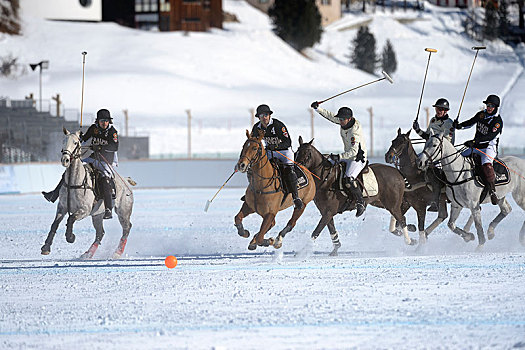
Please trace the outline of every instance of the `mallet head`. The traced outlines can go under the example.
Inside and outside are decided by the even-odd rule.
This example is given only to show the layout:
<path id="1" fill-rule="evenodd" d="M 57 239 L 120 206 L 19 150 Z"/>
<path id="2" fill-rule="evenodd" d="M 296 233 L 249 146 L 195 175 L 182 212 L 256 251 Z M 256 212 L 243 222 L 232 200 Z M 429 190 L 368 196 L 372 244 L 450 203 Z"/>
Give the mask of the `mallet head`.
<path id="1" fill-rule="evenodd" d="M 429 48 L 425 48 L 425 51 L 433 53 L 437 52 L 437 49 Z"/>
<path id="2" fill-rule="evenodd" d="M 385 79 L 389 81 L 392 85 L 394 83 L 393 79 L 384 71 L 382 71 L 382 73 Z"/>
<path id="3" fill-rule="evenodd" d="M 87 55 L 87 53 L 88 52 L 84 51 L 83 50 L 82 55 L 86 56 L 84 55 Z"/>
<path id="4" fill-rule="evenodd" d="M 484 46 L 476 46 L 471 48 L 473 49 L 471 50 L 483 50 L 487 48 Z"/>

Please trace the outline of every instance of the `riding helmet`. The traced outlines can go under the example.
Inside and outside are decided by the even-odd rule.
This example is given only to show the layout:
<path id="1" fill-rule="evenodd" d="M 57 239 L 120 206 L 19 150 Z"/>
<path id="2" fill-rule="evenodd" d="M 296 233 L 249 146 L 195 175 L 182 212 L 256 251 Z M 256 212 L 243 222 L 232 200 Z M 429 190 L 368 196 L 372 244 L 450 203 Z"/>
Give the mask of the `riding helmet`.
<path id="1" fill-rule="evenodd" d="M 97 116 L 96 121 L 97 122 L 100 120 L 109 120 L 110 124 L 112 124 L 112 118 L 110 114 L 109 110 L 105 109 L 101 109 L 97 112 Z"/>
<path id="2" fill-rule="evenodd" d="M 446 108 L 444 109 L 448 110 L 450 109 L 448 100 L 444 98 L 439 98 L 433 106 L 433 107 L 437 107 Z"/>
<path id="3" fill-rule="evenodd" d="M 483 103 L 486 104 L 492 104 L 496 107 L 499 107 L 500 105 L 500 98 L 496 95 L 489 95 Z"/>
<path id="4" fill-rule="evenodd" d="M 353 117 L 353 111 L 348 107 L 341 107 L 335 117 L 341 120 L 349 119 Z"/>
<path id="5" fill-rule="evenodd" d="M 268 105 L 264 104 L 258 106 L 256 112 L 256 116 L 259 117 L 262 115 L 267 114 L 271 115 L 273 113 L 270 109 Z"/>

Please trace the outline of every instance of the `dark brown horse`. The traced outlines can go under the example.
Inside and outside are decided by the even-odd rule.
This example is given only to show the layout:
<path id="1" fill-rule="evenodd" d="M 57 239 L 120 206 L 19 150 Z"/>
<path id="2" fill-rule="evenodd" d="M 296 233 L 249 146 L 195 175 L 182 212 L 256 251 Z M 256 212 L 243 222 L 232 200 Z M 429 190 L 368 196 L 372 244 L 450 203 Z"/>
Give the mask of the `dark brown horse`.
<path id="1" fill-rule="evenodd" d="M 248 247 L 249 250 L 254 250 L 258 246 L 267 246 L 272 245 L 277 249 L 282 246 L 282 240 L 293 228 L 309 202 L 313 199 L 316 191 L 314 182 L 311 175 L 306 170 L 307 185 L 299 189 L 298 193 L 304 204 L 303 209 L 294 209 L 292 216 L 284 229 L 280 231 L 276 238 L 265 239 L 264 235 L 275 225 L 275 217 L 278 212 L 293 205 L 292 197 L 282 191 L 283 184 L 277 170 L 267 157 L 262 141 L 264 133 L 260 132 L 259 137 L 251 137 L 250 133 L 246 131 L 247 140 L 245 142 L 235 169 L 242 172 L 247 172 L 249 184 L 246 190 L 244 202 L 239 212 L 235 217 L 235 225 L 240 236 L 248 238 L 250 234 L 243 226 L 242 219 L 254 212 L 260 215 L 263 219 L 259 232 L 255 234 Z"/>
<path id="2" fill-rule="evenodd" d="M 339 190 L 335 188 L 341 174 L 341 170 L 339 166 L 333 164 L 311 144 L 313 140 L 307 143 L 303 143 L 302 137 L 298 137 L 300 145 L 296 153 L 296 162 L 302 164 L 316 176 L 314 179 L 317 189 L 314 201 L 322 216 L 321 219 L 312 234 L 312 238 L 316 239 L 327 224 L 333 225 L 333 218 L 339 211 L 347 199 Z M 378 185 L 378 191 L 377 195 L 365 197 L 366 203 L 389 211 L 399 224 L 402 229 L 406 244 L 413 245 L 417 243 L 417 241 L 409 237 L 406 225 L 406 221 L 401 209 L 405 187 L 404 178 L 398 170 L 390 166 L 382 164 L 370 164 L 369 166 L 373 171 L 376 177 Z"/>
<path id="3" fill-rule="evenodd" d="M 405 190 L 404 201 L 401 208 L 404 215 L 411 206 L 416 211 L 418 219 L 419 240 L 420 244 L 425 243 L 428 236 L 435 228 L 447 218 L 448 214 L 446 204 L 446 198 L 445 194 L 441 194 L 438 216 L 427 229 L 424 228 L 426 215 L 426 208 L 432 199 L 432 192 L 426 184 L 425 175 L 423 171 L 419 170 L 416 163 L 418 158 L 409 137 L 411 130 L 404 135 L 399 127 L 397 132 L 397 136 L 392 142 L 392 144 L 385 155 L 385 162 L 392 164 L 396 164 L 400 171 L 410 184 L 410 188 Z"/>

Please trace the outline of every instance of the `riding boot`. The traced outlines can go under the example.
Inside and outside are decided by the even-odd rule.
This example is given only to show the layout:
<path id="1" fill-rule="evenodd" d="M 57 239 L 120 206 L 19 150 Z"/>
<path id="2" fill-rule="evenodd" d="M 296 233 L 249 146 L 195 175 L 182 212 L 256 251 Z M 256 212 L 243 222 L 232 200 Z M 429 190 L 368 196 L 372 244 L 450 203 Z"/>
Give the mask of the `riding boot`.
<path id="1" fill-rule="evenodd" d="M 482 165 L 483 172 L 487 183 L 488 184 L 491 201 L 492 205 L 497 205 L 499 200 L 497 197 L 495 190 L 495 175 L 493 167 L 493 165 L 489 163 L 487 163 Z"/>
<path id="2" fill-rule="evenodd" d="M 62 175 L 61 179 L 56 187 L 53 191 L 48 192 L 42 191 L 42 193 L 45 199 L 48 201 L 53 203 L 58 199 L 61 186 L 64 184 L 65 180 L 64 179 L 65 175 L 65 171 Z"/>
<path id="3" fill-rule="evenodd" d="M 429 209 L 428 207 L 427 211 L 432 212 L 438 212 L 439 210 L 439 202 L 441 191 L 442 184 L 433 172 L 431 169 L 428 175 L 428 180 L 432 187 L 432 198 L 429 204 L 430 204 Z"/>
<path id="4" fill-rule="evenodd" d="M 362 191 L 356 180 L 353 180 L 351 184 L 350 190 L 353 196 L 356 200 L 356 217 L 360 216 L 365 212 L 366 206 L 363 198 Z"/>
<path id="5" fill-rule="evenodd" d="M 292 195 L 293 200 L 295 209 L 302 209 L 304 205 L 301 199 L 298 194 L 298 181 L 297 176 L 295 173 L 293 165 L 289 166 L 289 165 L 284 167 L 283 172 L 284 177 L 286 182 L 286 186 Z"/>
<path id="6" fill-rule="evenodd" d="M 104 202 L 105 208 L 103 219 L 111 219 L 112 217 L 112 191 L 110 183 L 110 179 L 106 177 L 102 177 L 101 182 L 103 193 Z"/>

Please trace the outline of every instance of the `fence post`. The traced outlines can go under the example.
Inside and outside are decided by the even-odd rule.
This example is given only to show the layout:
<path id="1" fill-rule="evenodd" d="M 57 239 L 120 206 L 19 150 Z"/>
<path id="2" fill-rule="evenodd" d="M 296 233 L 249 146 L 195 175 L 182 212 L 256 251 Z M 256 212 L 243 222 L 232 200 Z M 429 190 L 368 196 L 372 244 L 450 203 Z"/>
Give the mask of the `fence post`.
<path id="1" fill-rule="evenodd" d="M 188 158 L 190 159 L 192 158 L 191 147 L 191 111 L 192 110 L 188 109 L 186 111 L 188 118 L 187 117 L 188 131 L 188 146 L 187 144 Z"/>
<path id="2" fill-rule="evenodd" d="M 129 135 L 128 132 L 128 110 L 126 109 L 124 109 L 123 112 L 125 120 L 125 136 L 127 137 Z"/>
<path id="3" fill-rule="evenodd" d="M 430 111 L 429 107 L 425 107 L 426 117 L 426 123 L 427 129 L 430 121 Z"/>
<path id="4" fill-rule="evenodd" d="M 250 125 L 248 130 L 251 130 L 253 126 L 255 123 L 255 112 L 254 108 L 250 108 L 249 110 L 250 114 Z"/>
<path id="5" fill-rule="evenodd" d="M 370 121 L 370 144 L 369 151 L 370 156 L 372 156 L 374 155 L 374 151 L 373 144 L 374 146 L 373 122 L 373 109 L 374 108 L 370 107 L 368 109 Z"/>

